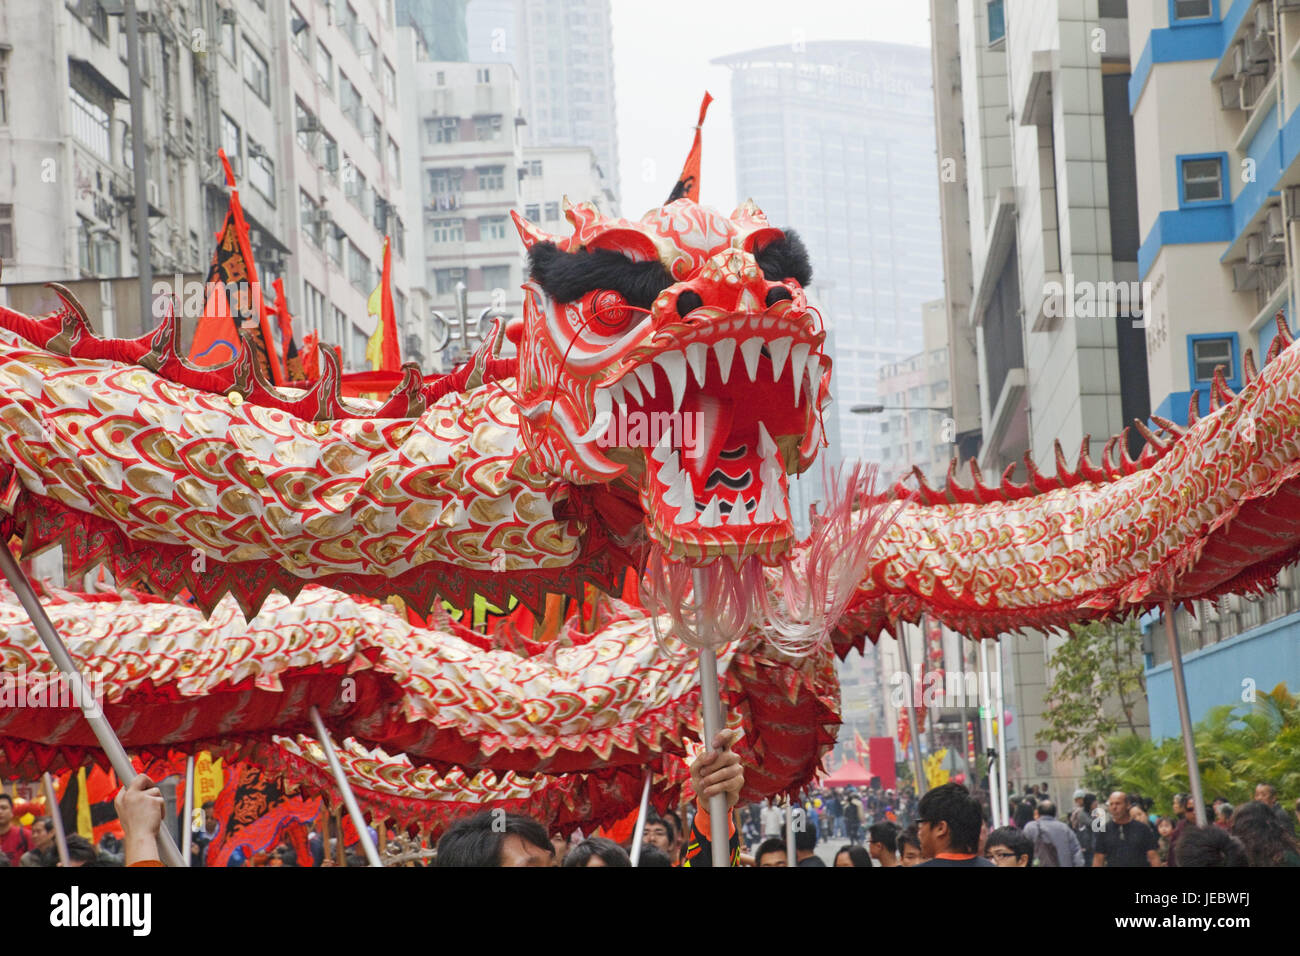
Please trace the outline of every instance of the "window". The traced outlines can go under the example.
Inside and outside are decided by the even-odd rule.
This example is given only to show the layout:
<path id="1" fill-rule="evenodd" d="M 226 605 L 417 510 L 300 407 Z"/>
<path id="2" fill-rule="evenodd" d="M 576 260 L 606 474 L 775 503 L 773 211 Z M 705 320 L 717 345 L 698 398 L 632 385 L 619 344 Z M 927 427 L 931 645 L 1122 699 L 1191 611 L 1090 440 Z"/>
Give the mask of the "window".
<path id="1" fill-rule="evenodd" d="M 360 129 L 362 106 L 360 93 L 347 76 L 340 71 L 339 78 L 339 96 L 340 106 L 344 114 L 354 126 Z"/>
<path id="2" fill-rule="evenodd" d="M 332 56 L 322 43 L 318 41 L 316 56 L 316 70 L 318 78 L 322 81 L 326 90 L 333 96 L 334 74 L 333 61 Z"/>
<path id="3" fill-rule="evenodd" d="M 347 318 L 343 311 L 335 307 L 333 310 L 333 319 L 330 340 L 332 344 L 342 344 L 344 334 L 348 326 Z"/>
<path id="4" fill-rule="evenodd" d="M 101 227 L 92 231 L 91 223 L 86 219 L 79 217 L 78 242 L 79 265 L 84 274 L 113 277 L 119 273 L 120 243 Z"/>
<path id="5" fill-rule="evenodd" d="M 1207 19 L 1214 15 L 1212 0 L 1173 0 L 1172 7 L 1173 20 Z"/>
<path id="6" fill-rule="evenodd" d="M 79 71 L 73 71 L 69 91 L 72 119 L 72 131 L 75 138 L 91 152 L 106 162 L 111 161 L 109 108 L 111 99 L 99 85 Z"/>
<path id="7" fill-rule="evenodd" d="M 433 243 L 460 242 L 464 240 L 463 219 L 436 219 L 431 222 L 431 239 Z"/>
<path id="8" fill-rule="evenodd" d="M 1212 381 L 1216 367 L 1224 365 L 1227 379 L 1235 379 L 1234 339 L 1228 335 L 1223 337 L 1200 337 L 1191 339 L 1193 366 L 1194 384 L 1207 383 Z"/>
<path id="9" fill-rule="evenodd" d="M 13 204 L 0 204 L 0 259 L 11 260 L 15 258 L 14 245 L 14 235 Z"/>
<path id="10" fill-rule="evenodd" d="M 383 126 L 378 116 L 373 111 L 362 107 L 363 111 L 366 116 L 362 130 L 366 142 L 371 151 L 378 157 L 383 143 Z"/>
<path id="11" fill-rule="evenodd" d="M 558 202 L 547 202 L 545 205 L 545 219 L 548 221 L 558 221 L 560 217 L 560 206 Z"/>
<path id="12" fill-rule="evenodd" d="M 459 141 L 460 137 L 459 130 L 459 119 L 455 117 L 437 117 L 425 121 L 427 141 L 431 144 L 440 143 L 451 143 Z"/>
<path id="13" fill-rule="evenodd" d="M 494 240 L 507 238 L 507 221 L 505 217 L 480 217 L 479 222 L 481 240 Z"/>
<path id="14" fill-rule="evenodd" d="M 337 142 L 328 132 L 322 132 L 322 141 L 321 160 L 332 181 L 337 185 L 339 166 L 339 152 Z"/>
<path id="15" fill-rule="evenodd" d="M 536 222 L 540 221 L 540 205 L 535 203 L 526 205 L 524 214 L 525 218 L 532 222 Z"/>
<path id="16" fill-rule="evenodd" d="M 322 245 L 322 232 L 319 214 L 319 205 L 305 190 L 300 190 L 299 199 L 301 228 L 311 242 L 318 247 Z"/>
<path id="17" fill-rule="evenodd" d="M 480 84 L 490 83 L 490 69 L 485 67 L 481 67 L 476 70 L 476 82 Z"/>
<path id="18" fill-rule="evenodd" d="M 293 44 L 298 53 L 310 61 L 311 53 L 311 33 L 306 20 L 295 6 L 290 6 L 290 22 Z"/>
<path id="19" fill-rule="evenodd" d="M 387 102 L 395 105 L 397 101 L 397 78 L 395 70 L 389 62 L 385 59 L 382 64 L 383 68 L 383 90 L 384 96 Z"/>
<path id="20" fill-rule="evenodd" d="M 465 281 L 466 273 L 465 268 L 452 268 L 448 269 L 434 269 L 436 295 L 448 295 L 453 294 L 457 283 Z"/>
<path id="21" fill-rule="evenodd" d="M 525 163 L 526 170 L 528 175 L 539 177 L 543 175 L 543 162 L 540 160 L 530 160 Z"/>
<path id="22" fill-rule="evenodd" d="M 303 280 L 303 320 L 304 332 L 310 332 L 314 331 L 319 334 L 324 331 L 325 309 L 326 302 L 325 296 L 310 283 Z"/>
<path id="23" fill-rule="evenodd" d="M 326 232 L 326 250 L 332 262 L 341 268 L 343 264 L 343 249 L 346 235 L 338 226 L 330 226 Z"/>
<path id="24" fill-rule="evenodd" d="M 499 114 L 489 116 L 479 116 L 474 118 L 475 133 L 477 141 L 491 141 L 499 138 L 502 127 L 502 118 Z"/>
<path id="25" fill-rule="evenodd" d="M 233 62 L 237 62 L 236 31 L 233 23 L 223 23 L 221 26 L 221 49 L 224 55 Z"/>
<path id="26" fill-rule="evenodd" d="M 436 76 L 436 85 L 441 86 L 445 85 L 445 71 L 437 71 Z"/>
<path id="27" fill-rule="evenodd" d="M 450 209 L 457 208 L 462 188 L 462 169 L 435 169 L 429 171 L 430 191 L 432 195 L 434 209 Z"/>
<path id="28" fill-rule="evenodd" d="M 108 35 L 108 13 L 100 0 L 79 0 L 79 2 L 67 4 L 71 11 L 88 29 L 98 42 L 106 44 Z"/>
<path id="29" fill-rule="evenodd" d="M 245 54 L 244 61 L 244 77 L 248 86 L 253 89 L 260 99 L 269 104 L 270 100 L 270 74 L 267 62 L 254 47 L 251 40 L 245 34 L 244 39 Z"/>
<path id="30" fill-rule="evenodd" d="M 355 48 L 358 43 L 358 14 L 351 3 L 344 3 L 344 9 L 340 12 L 338 28 Z"/>
<path id="31" fill-rule="evenodd" d="M 1182 196 L 1183 203 L 1224 201 L 1223 161 L 1221 156 L 1209 156 L 1207 157 L 1180 157 Z"/>
<path id="32" fill-rule="evenodd" d="M 480 190 L 489 191 L 500 191 L 504 189 L 504 166 L 494 166 L 490 167 L 479 167 L 477 171 L 479 181 L 478 186 Z"/>
<path id="33" fill-rule="evenodd" d="M 238 161 L 242 156 L 242 133 L 240 127 L 227 115 L 222 113 L 221 138 L 222 148 L 234 165 L 238 166 Z"/>
<path id="34" fill-rule="evenodd" d="M 350 239 L 347 244 L 348 262 L 348 277 L 352 284 L 361 291 L 368 293 L 372 291 L 374 283 L 371 282 L 371 262 Z"/>
<path id="35" fill-rule="evenodd" d="M 389 175 L 395 179 L 401 178 L 401 161 L 400 150 L 395 141 L 391 137 L 387 141 L 387 151 L 386 158 Z"/>
<path id="36" fill-rule="evenodd" d="M 248 179 L 251 185 L 274 206 L 275 188 L 275 181 L 274 164 L 269 155 L 264 148 L 250 137 L 248 143 L 249 160 Z"/>
<path id="37" fill-rule="evenodd" d="M 507 264 L 499 266 L 486 266 L 482 268 L 483 287 L 488 290 L 507 289 L 510 285 L 510 268 Z"/>
<path id="38" fill-rule="evenodd" d="M 315 142 L 320 127 L 316 116 L 302 101 L 295 99 L 295 116 L 296 140 L 302 149 L 315 156 Z"/>
<path id="39" fill-rule="evenodd" d="M 344 186 L 345 195 L 359 209 L 364 209 L 364 196 L 368 186 L 366 177 L 353 167 L 350 175 L 345 177 Z"/>
<path id="40" fill-rule="evenodd" d="M 7 77 L 8 50 L 0 50 L 0 127 L 8 126 L 8 105 L 7 94 L 8 90 Z"/>
<path id="41" fill-rule="evenodd" d="M 988 24 L 988 45 L 993 46 L 1004 41 L 1006 33 L 1004 0 L 989 0 L 986 7 Z"/>

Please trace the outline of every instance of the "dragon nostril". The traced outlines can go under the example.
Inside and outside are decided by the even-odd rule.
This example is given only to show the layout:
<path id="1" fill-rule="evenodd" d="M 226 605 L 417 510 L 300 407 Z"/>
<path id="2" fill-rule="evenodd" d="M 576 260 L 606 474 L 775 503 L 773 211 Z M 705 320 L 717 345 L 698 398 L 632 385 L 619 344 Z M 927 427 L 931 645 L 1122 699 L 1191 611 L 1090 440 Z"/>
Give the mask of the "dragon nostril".
<path id="1" fill-rule="evenodd" d="M 775 305 L 778 301 L 789 300 L 793 298 L 792 294 L 789 289 L 783 286 L 774 286 L 767 293 L 765 302 L 768 307 Z"/>
<path id="2" fill-rule="evenodd" d="M 686 290 L 679 294 L 676 301 L 678 315 L 683 317 L 696 309 L 702 307 L 703 303 L 702 299 L 699 294 L 690 290 Z"/>

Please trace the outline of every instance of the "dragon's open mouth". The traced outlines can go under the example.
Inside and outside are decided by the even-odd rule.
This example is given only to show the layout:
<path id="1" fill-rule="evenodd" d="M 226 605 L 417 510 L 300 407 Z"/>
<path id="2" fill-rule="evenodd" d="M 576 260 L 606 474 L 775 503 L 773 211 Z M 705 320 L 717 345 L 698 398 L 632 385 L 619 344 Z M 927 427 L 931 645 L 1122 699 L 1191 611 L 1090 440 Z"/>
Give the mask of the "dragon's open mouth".
<path id="1" fill-rule="evenodd" d="M 652 535 L 673 558 L 707 562 L 724 554 L 737 559 L 752 554 L 769 561 L 783 551 L 793 533 L 789 510 L 787 474 L 797 472 L 810 448 L 824 368 L 820 347 L 825 335 L 814 330 L 805 313 L 793 313 L 786 301 L 763 313 L 740 313 L 701 309 L 687 317 L 695 321 L 667 331 L 633 354 L 595 394 L 596 419 L 610 422 L 597 442 L 641 477 L 641 499 Z"/>

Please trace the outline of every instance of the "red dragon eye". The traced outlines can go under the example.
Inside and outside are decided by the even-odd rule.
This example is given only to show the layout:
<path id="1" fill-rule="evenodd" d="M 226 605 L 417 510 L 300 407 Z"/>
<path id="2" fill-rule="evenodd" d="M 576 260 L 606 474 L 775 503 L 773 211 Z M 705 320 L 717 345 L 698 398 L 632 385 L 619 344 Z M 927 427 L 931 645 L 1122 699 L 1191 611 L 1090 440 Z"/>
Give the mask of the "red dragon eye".
<path id="1" fill-rule="evenodd" d="M 626 331 L 635 316 L 635 310 L 629 307 L 626 299 L 615 290 L 602 290 L 593 294 L 589 306 L 588 313 L 590 317 L 589 326 L 597 335 L 614 335 Z"/>

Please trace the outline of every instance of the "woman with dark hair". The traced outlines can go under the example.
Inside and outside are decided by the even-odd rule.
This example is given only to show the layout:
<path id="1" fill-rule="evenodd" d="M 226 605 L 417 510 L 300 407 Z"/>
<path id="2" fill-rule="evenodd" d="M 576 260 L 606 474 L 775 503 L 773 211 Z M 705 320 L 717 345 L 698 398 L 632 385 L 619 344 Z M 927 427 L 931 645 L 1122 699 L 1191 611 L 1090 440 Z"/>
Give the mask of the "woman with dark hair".
<path id="1" fill-rule="evenodd" d="M 846 845 L 837 852 L 833 863 L 834 867 L 862 867 L 871 868 L 873 864 L 870 854 L 867 849 L 859 845 Z"/>
<path id="2" fill-rule="evenodd" d="M 616 843 L 604 837 L 590 837 L 580 843 L 569 851 L 563 863 L 563 867 L 631 867 L 630 856 Z"/>
<path id="3" fill-rule="evenodd" d="M 1230 833 L 1244 844 L 1250 867 L 1300 866 L 1300 849 L 1271 807 L 1264 803 L 1252 800 L 1236 808 L 1230 822 Z"/>

